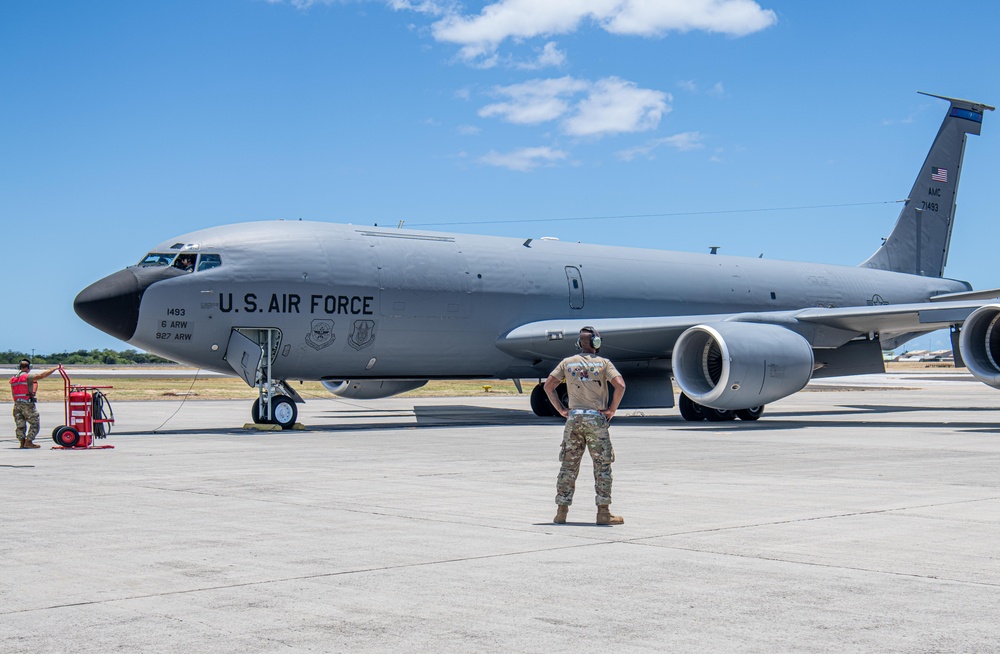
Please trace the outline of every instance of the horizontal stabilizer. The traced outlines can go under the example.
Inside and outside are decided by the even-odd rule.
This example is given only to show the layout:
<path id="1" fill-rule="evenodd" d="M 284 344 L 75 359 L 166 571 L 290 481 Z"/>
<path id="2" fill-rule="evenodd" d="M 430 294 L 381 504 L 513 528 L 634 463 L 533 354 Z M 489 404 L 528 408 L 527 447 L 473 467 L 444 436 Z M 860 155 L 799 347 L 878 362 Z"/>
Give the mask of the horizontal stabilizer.
<path id="1" fill-rule="evenodd" d="M 976 300 L 995 299 L 1000 298 L 1000 288 L 952 293 L 935 296 L 930 298 L 930 302 L 960 301 L 967 300 Z"/>
<path id="2" fill-rule="evenodd" d="M 954 106 L 966 108 L 981 114 L 984 110 L 994 111 L 995 107 L 988 105 L 984 103 L 980 103 L 963 99 L 955 98 L 918 91 L 918 93 L 927 96 L 950 101 Z M 967 105 L 967 107 L 962 106 Z"/>

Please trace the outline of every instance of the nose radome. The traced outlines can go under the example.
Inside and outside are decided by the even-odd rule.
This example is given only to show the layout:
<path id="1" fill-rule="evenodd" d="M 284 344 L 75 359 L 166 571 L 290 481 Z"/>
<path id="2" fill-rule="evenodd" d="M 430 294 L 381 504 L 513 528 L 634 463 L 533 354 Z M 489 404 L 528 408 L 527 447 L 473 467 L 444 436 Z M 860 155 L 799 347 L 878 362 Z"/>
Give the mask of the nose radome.
<path id="1" fill-rule="evenodd" d="M 146 285 L 141 284 L 130 268 L 117 272 L 94 283 L 79 293 L 74 302 L 74 310 L 81 319 L 104 332 L 127 342 L 133 337 L 138 323 L 140 303 Z"/>

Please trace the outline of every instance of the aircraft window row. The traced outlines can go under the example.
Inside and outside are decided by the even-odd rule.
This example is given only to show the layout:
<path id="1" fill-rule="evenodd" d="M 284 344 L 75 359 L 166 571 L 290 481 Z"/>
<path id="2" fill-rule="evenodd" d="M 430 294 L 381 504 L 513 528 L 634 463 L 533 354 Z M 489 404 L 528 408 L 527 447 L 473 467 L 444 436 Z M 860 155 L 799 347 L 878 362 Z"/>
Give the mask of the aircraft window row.
<path id="1" fill-rule="evenodd" d="M 160 253 L 154 252 L 146 255 L 139 263 L 139 267 L 166 267 L 171 266 L 187 272 L 208 270 L 222 265 L 221 256 L 217 254 L 175 253 Z"/>

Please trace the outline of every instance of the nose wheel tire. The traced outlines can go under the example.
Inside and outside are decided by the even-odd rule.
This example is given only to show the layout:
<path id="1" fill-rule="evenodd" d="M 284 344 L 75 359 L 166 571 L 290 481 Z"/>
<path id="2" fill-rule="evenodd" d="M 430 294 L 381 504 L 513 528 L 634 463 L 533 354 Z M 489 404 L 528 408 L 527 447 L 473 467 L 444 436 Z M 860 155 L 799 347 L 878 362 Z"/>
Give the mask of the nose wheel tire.
<path id="1" fill-rule="evenodd" d="M 276 395 L 271 398 L 271 411 L 272 419 L 268 420 L 266 416 L 266 405 L 262 405 L 259 398 L 255 400 L 252 406 L 251 413 L 252 418 L 255 424 L 277 424 L 284 430 L 288 430 L 293 428 L 297 419 L 297 408 L 294 402 L 290 397 L 283 395 Z"/>
<path id="2" fill-rule="evenodd" d="M 251 410 L 252 421 L 256 424 L 266 424 L 269 422 L 266 417 L 261 411 L 261 403 L 259 398 L 254 401 Z"/>
<path id="3" fill-rule="evenodd" d="M 271 403 L 273 422 L 278 425 L 284 430 L 292 429 L 297 419 L 297 408 L 293 400 L 287 396 L 281 395 L 277 395 L 272 398 Z"/>

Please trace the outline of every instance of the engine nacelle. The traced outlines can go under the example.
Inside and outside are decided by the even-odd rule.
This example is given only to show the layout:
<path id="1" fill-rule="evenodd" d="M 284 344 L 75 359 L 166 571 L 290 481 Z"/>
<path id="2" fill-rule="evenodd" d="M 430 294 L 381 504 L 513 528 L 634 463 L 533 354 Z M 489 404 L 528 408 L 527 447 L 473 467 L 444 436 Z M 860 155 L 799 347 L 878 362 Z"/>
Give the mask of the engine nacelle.
<path id="1" fill-rule="evenodd" d="M 718 409 L 739 410 L 763 405 L 792 394 L 802 389 L 810 379 L 814 368 L 813 350 L 805 338 L 781 326 L 755 323 L 719 322 L 694 326 L 682 333 L 675 343 L 672 361 L 674 377 L 684 393 L 696 403 Z"/>
<path id="2" fill-rule="evenodd" d="M 322 381 L 322 385 L 330 392 L 336 396 L 353 399 L 375 399 L 388 397 L 419 388 L 425 385 L 429 380 L 336 380 Z"/>
<path id="3" fill-rule="evenodd" d="M 1000 388 L 1000 305 L 995 304 L 981 307 L 972 313 L 965 321 L 959 337 L 959 347 L 962 358 L 970 373 L 978 380 L 992 387 Z"/>

